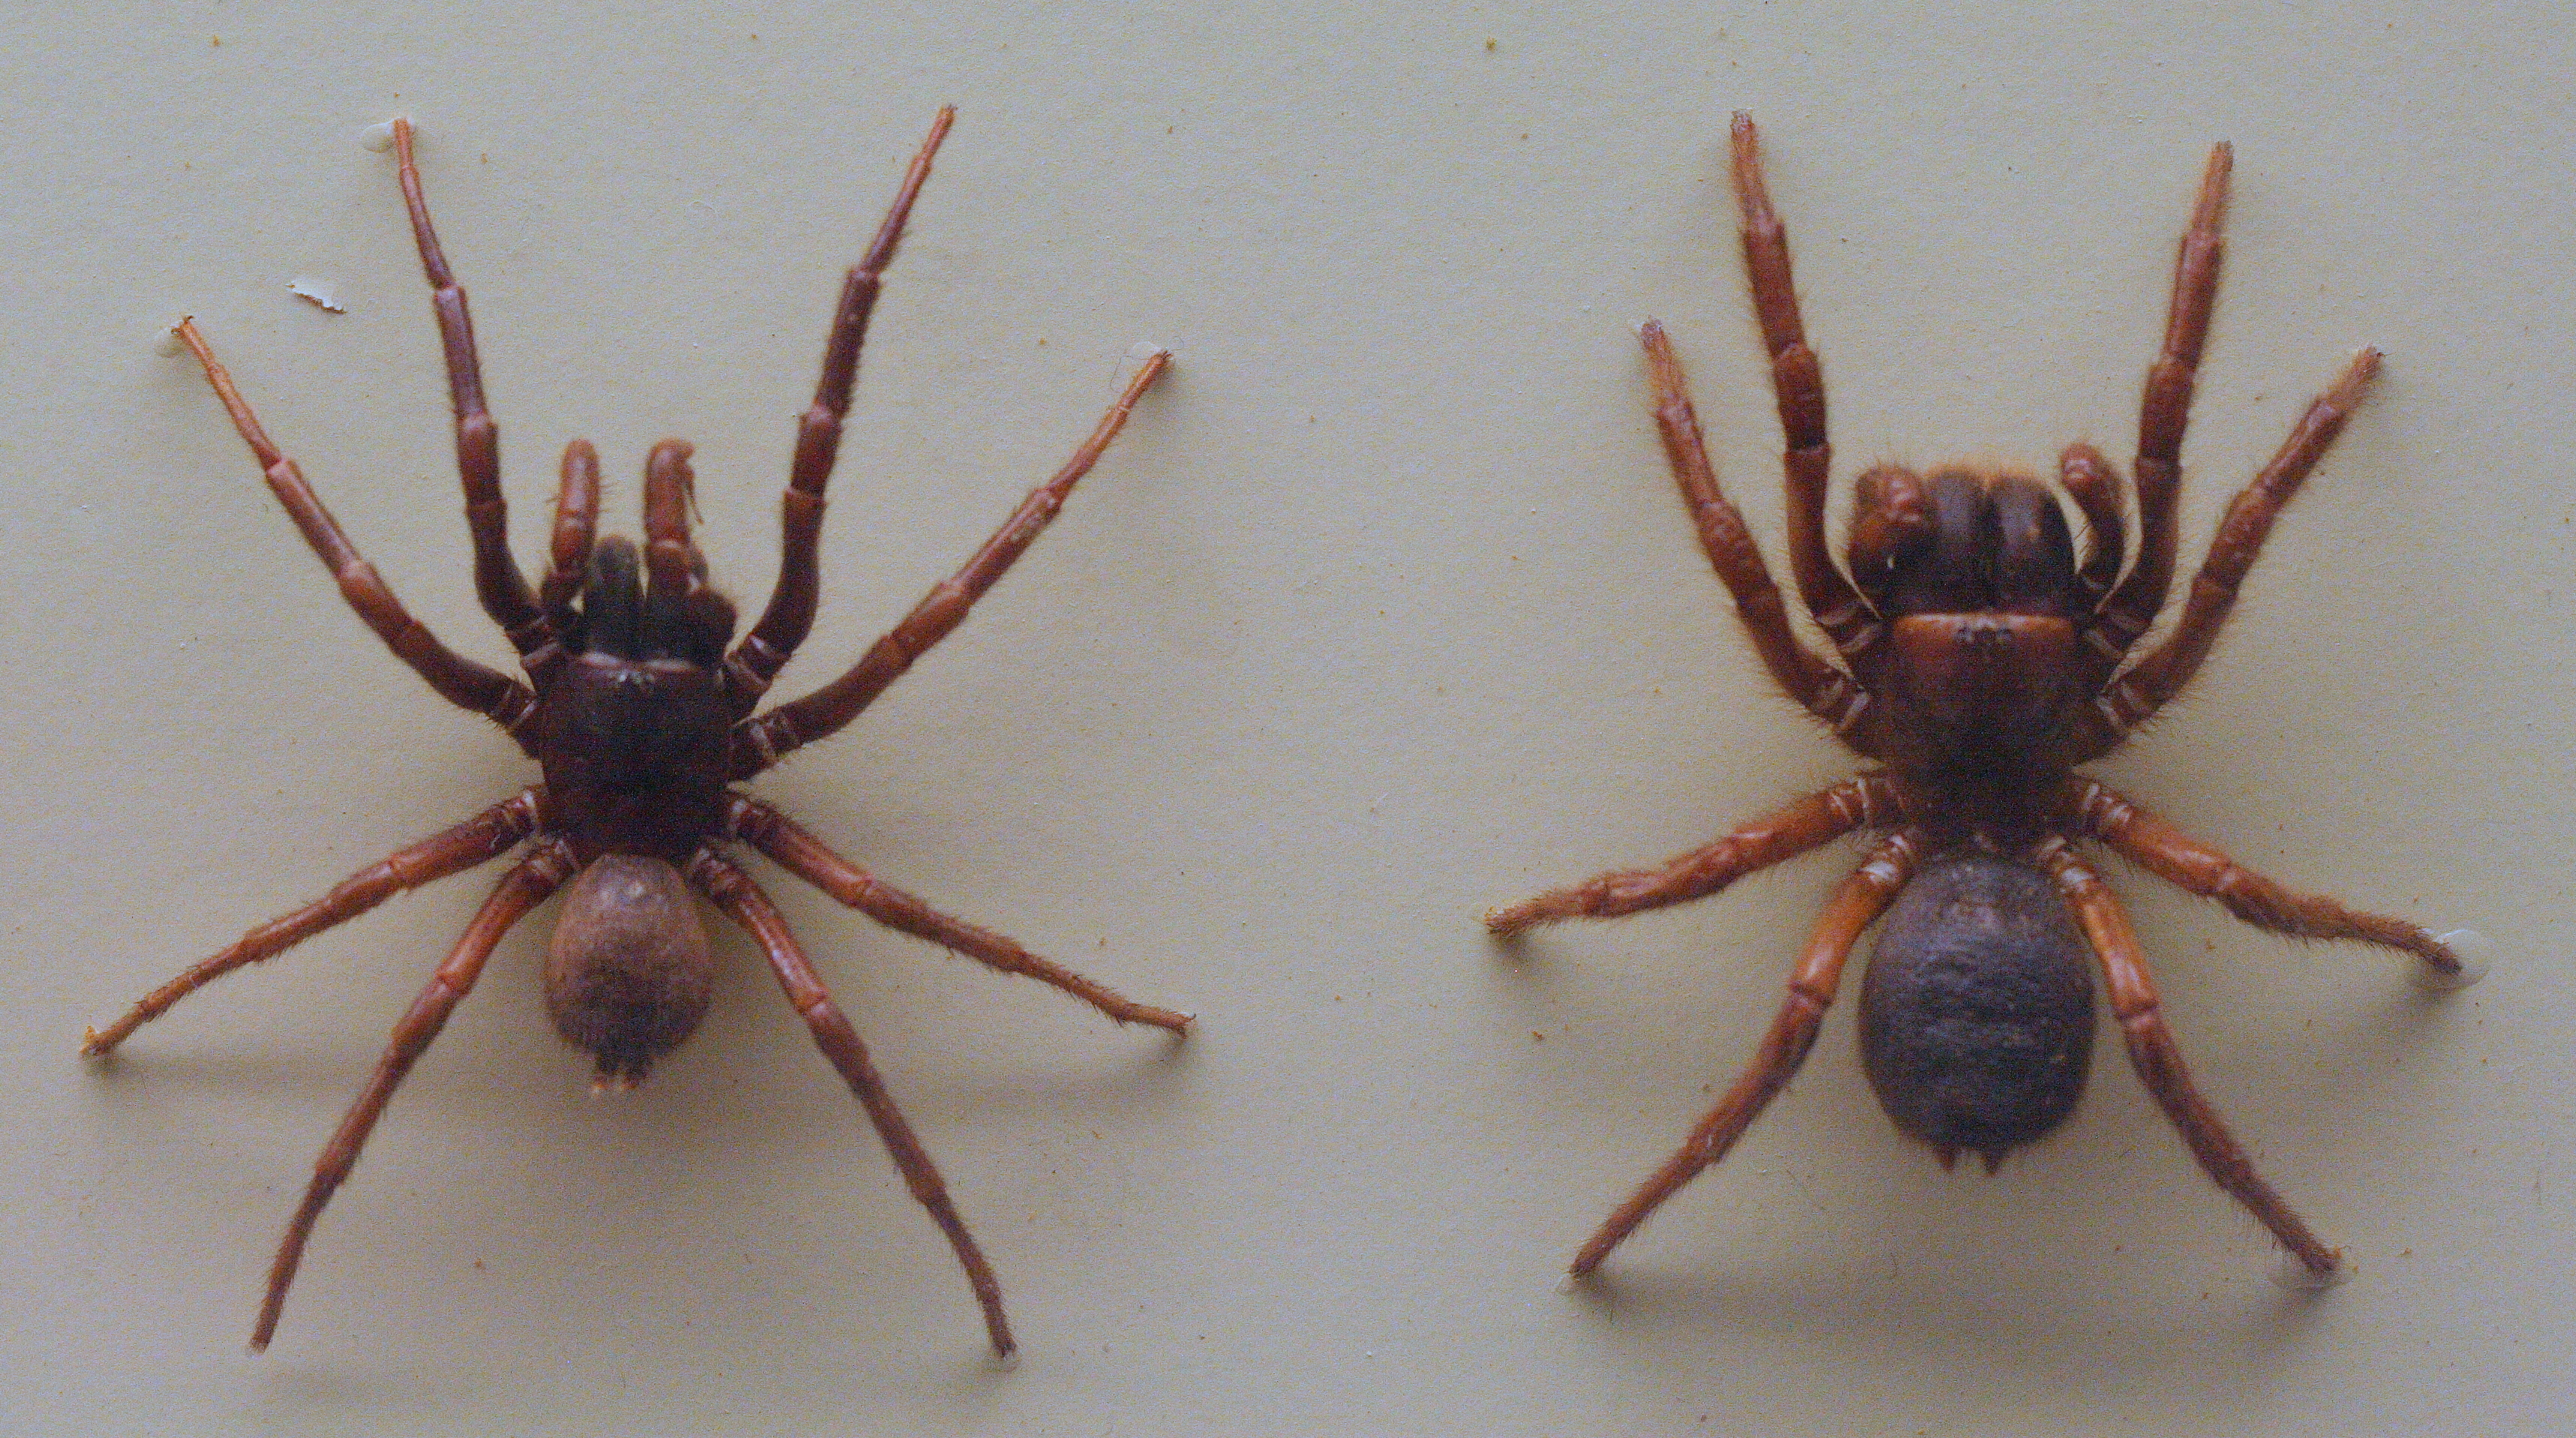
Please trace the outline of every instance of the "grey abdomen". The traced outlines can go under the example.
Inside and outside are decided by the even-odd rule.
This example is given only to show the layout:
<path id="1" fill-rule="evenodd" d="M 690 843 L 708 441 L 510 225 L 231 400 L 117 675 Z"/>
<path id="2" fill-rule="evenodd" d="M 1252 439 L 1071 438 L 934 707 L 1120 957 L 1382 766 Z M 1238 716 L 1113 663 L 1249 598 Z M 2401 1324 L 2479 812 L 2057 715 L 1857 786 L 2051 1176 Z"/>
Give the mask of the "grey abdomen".
<path id="1" fill-rule="evenodd" d="M 1858 1018 L 1864 1067 L 1885 1111 L 1901 1130 L 1941 1149 L 1946 1159 L 1962 1149 L 1982 1154 L 1991 1167 L 2009 1149 L 2048 1133 L 2072 1111 L 2084 1085 L 2094 1024 L 2089 951 L 2052 882 L 2028 866 L 1986 856 L 1940 860 L 1921 871 L 1892 906 L 1864 977 Z"/>
<path id="2" fill-rule="evenodd" d="M 683 1041 L 700 1024 L 712 996 L 714 960 L 685 881 L 668 863 L 638 855 L 608 854 L 596 860 L 573 881 L 551 942 L 543 976 L 548 1010 L 562 1038 L 597 1057 L 596 1087 L 627 1088 L 644 1076 L 654 1058 Z"/>

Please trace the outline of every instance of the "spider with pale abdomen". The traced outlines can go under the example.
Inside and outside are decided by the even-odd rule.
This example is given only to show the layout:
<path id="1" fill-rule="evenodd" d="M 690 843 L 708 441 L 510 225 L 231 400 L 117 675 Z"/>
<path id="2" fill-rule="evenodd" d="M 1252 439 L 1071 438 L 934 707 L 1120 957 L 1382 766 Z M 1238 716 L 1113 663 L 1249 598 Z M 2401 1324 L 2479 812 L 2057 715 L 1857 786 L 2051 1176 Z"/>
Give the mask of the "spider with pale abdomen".
<path id="1" fill-rule="evenodd" d="M 1949 467 L 1924 476 L 1887 464 L 1861 475 L 1842 571 L 1827 551 L 1823 514 L 1830 463 L 1821 375 L 1798 310 L 1784 230 L 1766 193 L 1753 121 L 1740 112 L 1732 124 L 1732 175 L 1743 221 L 1742 247 L 1786 440 L 1787 537 L 1796 590 L 1842 663 L 1816 653 L 1797 635 L 1760 551 L 1716 480 L 1670 339 L 1652 319 L 1641 328 L 1665 451 L 1702 542 L 1772 678 L 1851 748 L 1879 765 L 1655 869 L 1607 874 L 1488 914 L 1498 936 L 1573 917 L 1609 918 L 1687 901 L 1857 830 L 1882 837 L 1830 901 L 1755 1058 L 1674 1155 L 1601 1225 L 1570 1265 L 1577 1278 L 1591 1272 L 1663 1202 L 1726 1153 L 1804 1062 L 1859 934 L 1886 915 L 1862 988 L 1859 1034 L 1865 1070 L 1890 1119 L 1950 1163 L 1965 1150 L 1994 1166 L 2065 1119 L 2085 1082 L 2095 1015 L 2086 952 L 2099 964 L 2133 1066 L 2207 1172 L 2262 1222 L 2311 1280 L 2332 1278 L 2340 1260 L 2263 1180 L 2186 1072 L 2130 921 L 2076 844 L 2093 841 L 2275 933 L 2373 943 L 2415 955 L 2430 986 L 2454 988 L 2477 977 L 2452 936 L 2282 888 L 2080 773 L 2180 691 L 2200 668 L 2274 522 L 2355 409 L 2380 360 L 2362 349 L 2228 510 L 2171 635 L 2134 664 L 2122 663 L 2163 607 L 2173 573 L 2181 443 L 2219 279 L 2230 147 L 2213 148 L 2179 255 L 2162 351 L 2147 375 L 2134 468 L 2140 544 L 2125 574 L 2123 506 L 2113 466 L 2088 444 L 2061 453 L 2060 483 L 2089 529 L 2081 559 L 2054 495 L 2029 476 Z"/>
<path id="2" fill-rule="evenodd" d="M 575 440 L 564 453 L 548 571 L 532 590 L 508 550 L 496 430 L 486 407 L 467 305 L 433 234 L 406 121 L 393 122 L 399 177 L 444 344 L 479 601 L 520 653 L 526 684 L 454 653 L 407 613 L 258 422 L 190 320 L 177 327 L 284 506 L 361 618 L 440 695 L 501 725 L 543 769 L 543 782 L 346 880 L 323 899 L 264 925 L 150 993 L 108 1028 L 85 1034 L 83 1052 L 102 1056 L 198 987 L 363 913 L 390 896 L 526 847 L 394 1032 L 392 1044 L 324 1152 L 274 1262 L 250 1346 L 267 1347 L 313 1226 L 409 1069 L 431 1043 L 506 931 L 558 888 L 570 887 L 543 968 L 548 1009 L 563 1038 L 595 1056 L 597 1087 L 626 1088 L 696 1028 L 708 1004 L 715 965 L 691 895 L 700 896 L 751 934 L 817 1045 L 851 1087 L 915 1197 L 935 1219 L 967 1274 L 997 1353 L 1014 1350 L 995 1277 L 861 1043 L 768 896 L 725 852 L 742 843 L 880 923 L 1065 990 L 1114 1019 L 1184 1033 L 1191 1016 L 1130 1000 L 1003 937 L 944 914 L 843 859 L 780 812 L 732 787 L 843 727 L 948 632 L 1037 537 L 1170 361 L 1155 350 L 1066 466 L 1029 495 L 997 534 L 840 677 L 805 697 L 754 714 L 761 697 L 806 636 L 817 608 L 820 519 L 868 320 L 912 206 L 955 112 L 943 106 L 864 259 L 847 274 L 813 403 L 801 416 L 783 511 L 783 562 L 767 608 L 737 644 L 733 603 L 708 585 L 706 562 L 690 536 L 691 446 L 667 439 L 651 449 L 643 488 L 644 543 L 597 535 L 600 471 L 591 445 Z"/>

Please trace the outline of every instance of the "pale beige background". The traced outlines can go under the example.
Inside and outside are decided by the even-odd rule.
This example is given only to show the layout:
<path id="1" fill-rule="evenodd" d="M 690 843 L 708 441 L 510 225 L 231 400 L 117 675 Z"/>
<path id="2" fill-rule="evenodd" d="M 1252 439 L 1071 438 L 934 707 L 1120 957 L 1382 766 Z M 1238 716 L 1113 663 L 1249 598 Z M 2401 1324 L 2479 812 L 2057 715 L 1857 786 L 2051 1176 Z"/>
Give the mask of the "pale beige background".
<path id="1" fill-rule="evenodd" d="M 2057 7 L 2031 20 L 1750 5 L 1072 6 L 630 6 L 531 20 L 516 7 L 105 6 L 0 24 L 7 601 L 8 921 L 4 1427 L 79 1433 L 2543 1432 L 2571 1408 L 2576 1000 L 2568 962 L 2571 26 L 2548 6 Z M 1666 917 L 1555 931 L 1506 956 L 1473 923 L 1485 905 L 1690 845 L 1849 766 L 1765 687 L 1681 518 L 1644 412 L 1632 322 L 1652 310 L 1680 337 L 1727 480 L 1776 542 L 1776 443 L 1723 214 L 1721 135 L 1734 106 L 1764 117 L 1845 458 L 2045 460 L 2077 435 L 2124 454 L 2191 180 L 2213 137 L 2240 145 L 2231 268 L 2193 435 L 2187 542 L 2356 343 L 2387 347 L 2388 376 L 2278 536 L 2197 696 L 2108 772 L 2281 878 L 2499 941 L 2488 983 L 2434 1006 L 2385 954 L 2283 943 L 2123 873 L 2188 1054 L 2269 1173 L 2360 1272 L 2316 1304 L 2265 1282 L 2266 1241 L 2193 1167 L 2108 1040 L 2077 1120 L 1994 1178 L 1944 1174 L 1877 1116 L 1838 1011 L 1807 1074 L 1734 1156 L 1619 1254 L 1597 1294 L 1553 1293 L 1560 1263 L 1745 1058 L 1843 849 Z M 695 439 L 710 553 L 739 594 L 768 586 L 777 488 L 835 285 L 937 102 L 963 109 L 877 322 L 829 529 L 825 615 L 788 688 L 816 683 L 966 552 L 1088 426 L 1136 340 L 1175 344 L 1181 365 L 1045 540 L 956 637 L 844 736 L 760 786 L 890 879 L 1202 1021 L 1178 1050 L 777 886 L 996 1257 L 1027 1354 L 993 1374 L 957 1270 L 741 941 L 706 1031 L 630 1100 L 594 1103 L 537 1009 L 538 924 L 517 935 L 401 1097 L 320 1233 L 273 1353 L 240 1353 L 270 1249 L 321 1141 L 487 880 L 453 880 L 197 998 L 100 1069 L 74 1060 L 78 1030 L 255 921 L 526 780 L 508 744 L 430 697 L 344 612 L 188 365 L 154 353 L 155 329 L 194 311 L 352 532 L 424 618 L 474 654 L 506 654 L 472 606 L 430 325 L 374 120 L 417 115 L 427 181 L 480 322 L 525 554 L 535 554 L 559 443 L 598 440 L 623 528 L 650 441 Z M 299 276 L 339 286 L 342 317 L 288 297 Z"/>

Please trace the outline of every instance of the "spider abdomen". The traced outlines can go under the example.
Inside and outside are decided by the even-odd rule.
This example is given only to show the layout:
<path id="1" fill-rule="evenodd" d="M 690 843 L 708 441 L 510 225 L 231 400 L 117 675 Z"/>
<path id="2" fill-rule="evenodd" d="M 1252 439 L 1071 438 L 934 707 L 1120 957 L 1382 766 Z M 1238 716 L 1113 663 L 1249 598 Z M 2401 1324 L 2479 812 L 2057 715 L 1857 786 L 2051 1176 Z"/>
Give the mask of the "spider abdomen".
<path id="1" fill-rule="evenodd" d="M 1992 1168 L 2007 1150 L 2043 1136 L 2071 1113 L 2085 1082 L 2094 1023 L 2088 951 L 2053 883 L 2035 869 L 1991 856 L 1959 856 L 1928 864 L 1892 906 L 1866 972 L 1860 998 L 1859 1027 L 1863 1065 L 1884 1109 L 1900 1130 L 1932 1145 L 1947 1158 L 1962 1150 L 1978 1152 Z"/>
<path id="2" fill-rule="evenodd" d="M 596 1087 L 626 1088 L 641 1080 L 656 1057 L 681 1043 L 699 1026 L 711 1000 L 715 962 L 688 888 L 677 870 L 657 858 L 607 853 L 588 866 L 568 887 L 565 907 L 553 933 L 543 974 L 548 1012 L 564 1040 L 596 1056 Z"/>

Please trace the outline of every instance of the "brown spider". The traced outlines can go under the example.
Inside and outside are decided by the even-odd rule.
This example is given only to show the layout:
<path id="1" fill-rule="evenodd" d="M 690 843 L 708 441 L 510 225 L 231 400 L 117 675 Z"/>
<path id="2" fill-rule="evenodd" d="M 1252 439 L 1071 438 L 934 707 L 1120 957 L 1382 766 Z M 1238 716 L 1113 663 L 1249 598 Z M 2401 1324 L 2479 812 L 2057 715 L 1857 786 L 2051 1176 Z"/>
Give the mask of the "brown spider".
<path id="1" fill-rule="evenodd" d="M 943 914 L 840 857 L 777 810 L 730 787 L 842 728 L 951 629 L 1035 539 L 1169 363 L 1154 352 L 1068 463 L 1021 504 L 998 534 L 838 678 L 803 699 L 751 712 L 806 635 L 817 608 L 819 524 L 868 320 L 910 210 L 955 112 L 943 106 L 863 261 L 849 272 L 829 335 L 814 403 L 802 415 L 783 511 L 783 562 L 772 598 L 750 633 L 728 650 L 736 619 L 689 535 L 690 445 L 662 440 L 646 462 L 642 548 L 621 536 L 598 540 L 599 462 L 586 440 L 566 447 L 549 571 L 533 593 L 508 550 L 495 427 L 485 405 L 467 303 L 435 239 L 404 119 L 393 122 L 399 177 L 444 343 L 479 601 L 519 651 L 528 684 L 456 655 L 413 619 L 351 544 L 292 462 L 269 439 L 191 321 L 177 326 L 276 494 L 362 619 L 440 695 L 501 725 L 543 769 L 543 782 L 346 880 L 321 900 L 267 923 L 153 991 L 107 1029 L 84 1034 L 83 1053 L 101 1056 L 198 987 L 363 913 L 391 896 L 528 846 L 394 1031 L 391 1045 L 325 1150 L 274 1261 L 250 1348 L 267 1347 L 312 1228 L 403 1078 L 468 991 L 503 934 L 557 888 L 572 885 L 543 967 L 549 1013 L 564 1039 L 596 1056 L 595 1087 L 627 1088 L 696 1028 L 710 999 L 714 962 L 690 890 L 751 933 L 818 1046 L 850 1085 L 916 1198 L 931 1214 L 964 1266 L 998 1354 L 1014 1350 L 995 1277 L 861 1043 L 769 898 L 724 852 L 727 840 L 746 844 L 875 921 L 1063 989 L 1115 1019 L 1183 1033 L 1191 1016 L 1129 1000 L 996 934 Z"/>
<path id="2" fill-rule="evenodd" d="M 1569 917 L 1611 918 L 1697 898 L 1857 829 L 1885 834 L 1831 900 L 1755 1058 L 1674 1155 L 1613 1213 L 1573 1259 L 1573 1276 L 1588 1275 L 1670 1195 L 1726 1154 L 1806 1058 L 1857 936 L 1888 914 L 1863 984 L 1859 1029 L 1864 1066 L 1886 1113 L 1948 1164 L 1969 1149 L 1993 1171 L 2008 1150 L 2050 1132 L 2072 1109 L 2085 1077 L 2094 1021 L 2085 947 L 2099 960 L 2133 1065 L 2206 1171 L 2269 1229 L 2313 1281 L 2333 1278 L 2339 1260 L 2262 1179 L 2187 1074 L 2129 919 L 2074 843 L 2089 838 L 2254 925 L 2303 938 L 2350 938 L 2414 953 L 2435 987 L 2474 980 L 2449 936 L 2280 887 L 2074 769 L 2109 752 L 2183 688 L 2204 660 L 2273 522 L 2348 419 L 2380 360 L 2363 348 L 2227 512 L 2171 637 L 2132 666 L 2120 664 L 2162 608 L 2173 571 L 2180 446 L 2219 277 L 2230 146 L 2213 147 L 2180 251 L 2163 348 L 2147 375 L 2135 461 L 2141 550 L 2124 578 L 2120 485 L 2108 460 L 2084 443 L 2062 451 L 2059 480 L 2090 529 L 2080 564 L 2056 499 L 2032 477 L 1948 467 L 1925 477 L 1885 464 L 1861 476 L 1842 573 L 1826 550 L 1823 514 L 1830 459 L 1820 367 L 1803 334 L 1784 232 L 1765 191 L 1754 122 L 1739 111 L 1732 125 L 1732 176 L 1743 219 L 1742 245 L 1786 439 L 1787 536 L 1799 595 L 1844 662 L 1839 668 L 1800 641 L 1759 549 L 1717 483 L 1670 339 L 1652 319 L 1642 326 L 1665 451 L 1704 546 L 1774 680 L 1875 767 L 1650 870 L 1611 873 L 1488 914 L 1498 936 Z"/>

